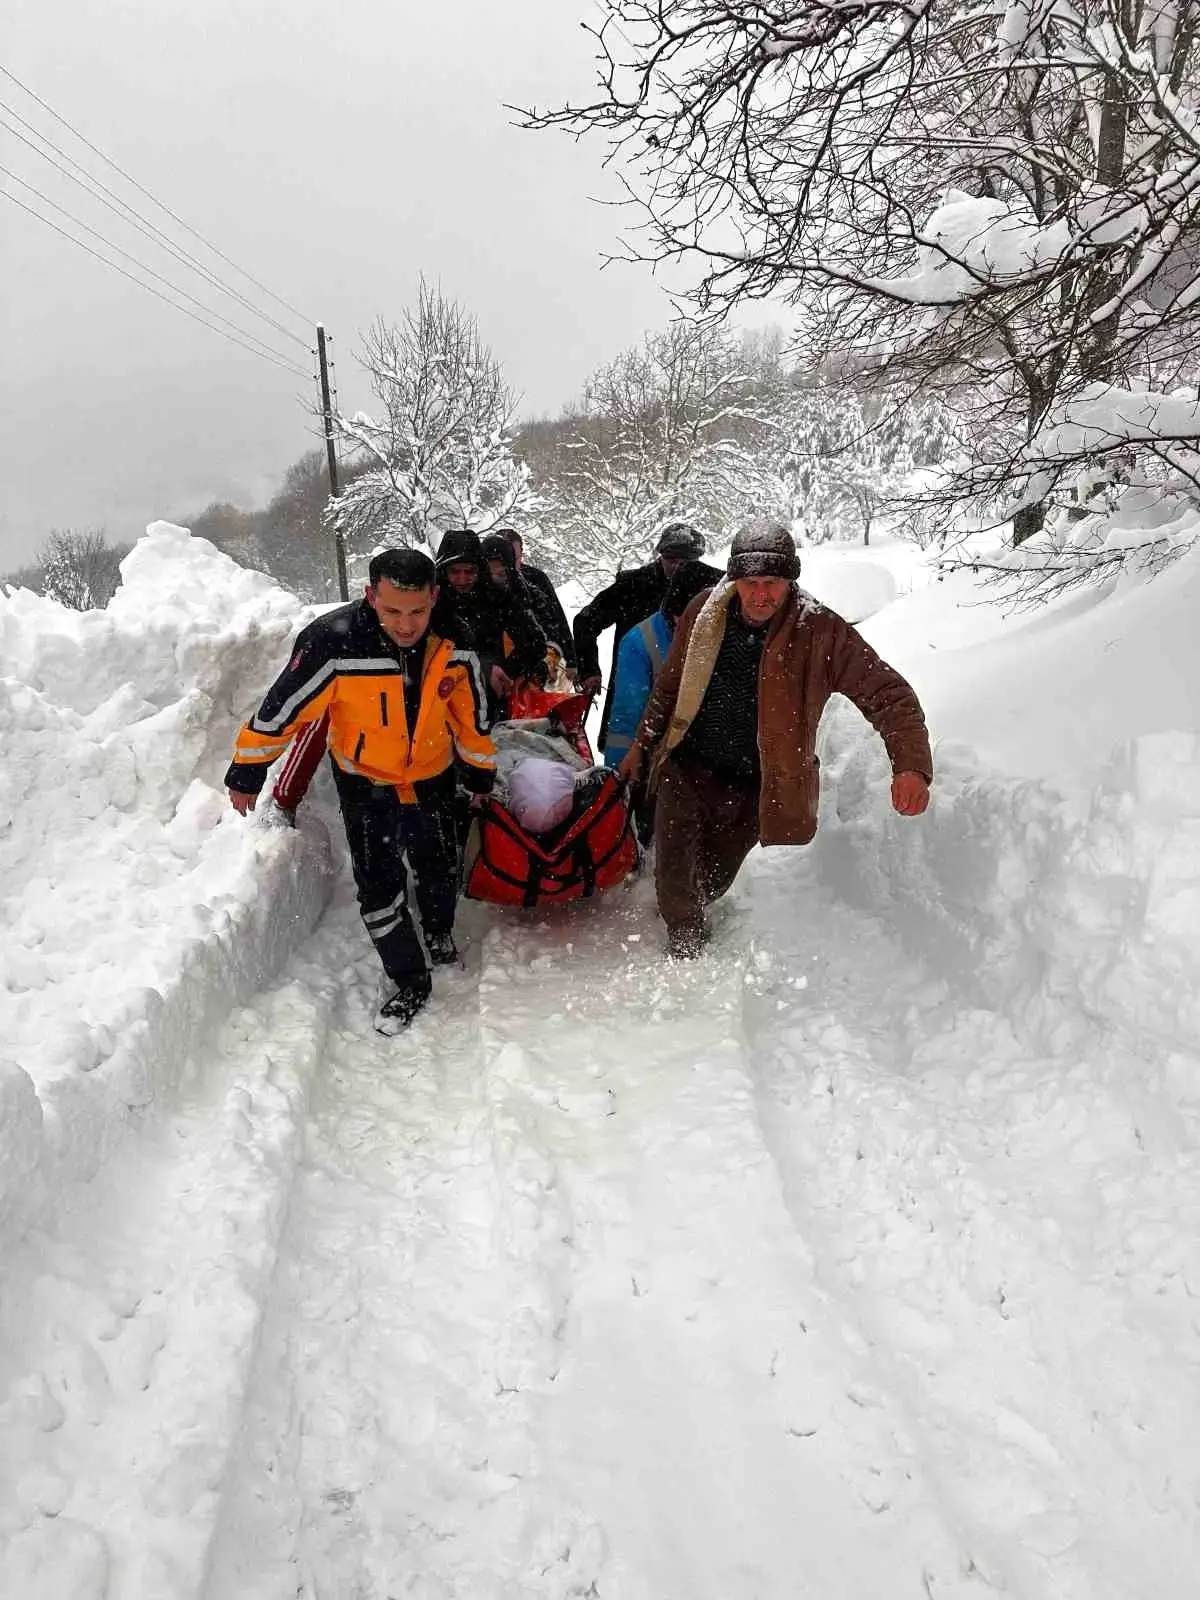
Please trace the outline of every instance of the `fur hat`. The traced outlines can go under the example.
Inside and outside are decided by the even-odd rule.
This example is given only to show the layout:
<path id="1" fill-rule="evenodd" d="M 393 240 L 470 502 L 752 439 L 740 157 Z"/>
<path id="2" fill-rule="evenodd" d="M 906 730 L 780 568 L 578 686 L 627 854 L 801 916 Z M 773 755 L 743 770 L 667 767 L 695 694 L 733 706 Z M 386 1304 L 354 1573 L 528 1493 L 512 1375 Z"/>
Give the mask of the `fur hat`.
<path id="1" fill-rule="evenodd" d="M 685 560 L 696 560 L 704 554 L 706 546 L 704 537 L 696 528 L 686 523 L 671 523 L 662 530 L 655 547 L 655 554 L 681 558 Z"/>
<path id="2" fill-rule="evenodd" d="M 780 522 L 763 517 L 750 520 L 739 529 L 733 540 L 727 571 L 729 579 L 766 577 L 794 580 L 799 576 L 800 563 L 791 532 Z"/>

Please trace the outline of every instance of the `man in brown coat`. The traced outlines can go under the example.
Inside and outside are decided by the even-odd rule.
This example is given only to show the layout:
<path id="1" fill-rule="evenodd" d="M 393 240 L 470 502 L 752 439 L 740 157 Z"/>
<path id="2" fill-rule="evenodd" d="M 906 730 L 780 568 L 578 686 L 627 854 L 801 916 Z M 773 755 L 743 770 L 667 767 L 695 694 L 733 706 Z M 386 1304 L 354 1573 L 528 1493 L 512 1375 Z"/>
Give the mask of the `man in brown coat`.
<path id="1" fill-rule="evenodd" d="M 726 893 L 753 844 L 803 844 L 812 840 L 817 824 L 819 765 L 815 751 L 818 724 L 827 700 L 836 691 L 854 702 L 882 737 L 893 768 L 892 805 L 903 816 L 919 816 L 928 805 L 933 763 L 923 714 L 912 687 L 871 649 L 854 627 L 798 589 L 799 562 L 793 537 L 783 525 L 762 519 L 746 524 L 734 539 L 726 580 L 693 601 L 684 614 L 621 772 L 631 779 L 641 775 L 648 755 L 658 795 L 656 890 L 672 956 L 698 956 L 709 935 L 706 906 Z"/>

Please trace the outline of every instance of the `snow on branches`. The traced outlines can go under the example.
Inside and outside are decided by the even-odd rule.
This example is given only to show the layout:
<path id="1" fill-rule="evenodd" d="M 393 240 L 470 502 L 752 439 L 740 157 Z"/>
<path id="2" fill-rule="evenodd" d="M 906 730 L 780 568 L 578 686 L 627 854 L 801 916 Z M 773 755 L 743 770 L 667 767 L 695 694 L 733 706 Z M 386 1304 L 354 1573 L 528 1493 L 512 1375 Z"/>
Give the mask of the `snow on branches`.
<path id="1" fill-rule="evenodd" d="M 538 487 L 542 499 L 541 542 L 561 566 L 588 577 L 606 577 L 623 564 L 645 558 L 664 522 L 691 521 L 713 537 L 752 510 L 779 510 L 784 489 L 769 460 L 771 406 L 758 391 L 737 341 L 711 325 L 680 320 L 645 340 L 593 374 Z"/>
<path id="2" fill-rule="evenodd" d="M 682 263 L 698 280 L 695 298 L 706 312 L 778 295 L 801 307 L 799 353 L 811 370 L 831 352 L 857 351 L 881 381 L 966 399 L 974 459 L 945 485 L 947 505 L 983 504 L 1000 484 L 1018 541 L 1037 532 L 1052 504 L 1030 492 L 1046 480 L 1021 470 L 1027 455 L 1047 459 L 1064 406 L 1101 384 L 1125 391 L 1140 381 L 1165 392 L 1194 379 L 1200 333 L 1200 0 L 1026 0 L 964 8 L 953 0 L 850 0 L 838 6 L 806 0 L 599 0 L 598 93 L 593 102 L 526 114 L 526 124 L 599 135 L 644 221 L 624 242 L 633 259 Z"/>
<path id="3" fill-rule="evenodd" d="M 441 531 L 454 524 L 484 531 L 527 515 L 533 501 L 526 472 L 513 456 L 510 436 L 517 404 L 496 358 L 482 340 L 474 316 L 421 279 L 417 306 L 405 312 L 397 326 L 379 320 L 363 339 L 358 354 L 381 408 L 376 414 L 337 415 L 334 429 L 357 467 L 339 498 L 330 504 L 328 515 L 340 523 L 350 554 L 360 561 L 382 545 L 414 546 L 434 551 Z"/>

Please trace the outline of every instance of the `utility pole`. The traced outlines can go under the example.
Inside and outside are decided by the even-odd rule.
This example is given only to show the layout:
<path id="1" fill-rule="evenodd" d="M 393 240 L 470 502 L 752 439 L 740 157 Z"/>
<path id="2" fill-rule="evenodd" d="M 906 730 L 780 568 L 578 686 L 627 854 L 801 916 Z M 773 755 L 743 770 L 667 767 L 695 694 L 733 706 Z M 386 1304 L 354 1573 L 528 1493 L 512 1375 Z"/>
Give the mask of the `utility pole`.
<path id="1" fill-rule="evenodd" d="M 317 340 L 321 402 L 326 444 L 328 473 L 332 500 L 336 502 L 340 493 L 333 427 L 332 407 L 328 368 L 325 327 L 317 324 Z M 348 577 L 345 544 L 339 516 L 335 508 L 334 519 L 335 553 L 340 597 L 344 601 L 349 599 Z"/>

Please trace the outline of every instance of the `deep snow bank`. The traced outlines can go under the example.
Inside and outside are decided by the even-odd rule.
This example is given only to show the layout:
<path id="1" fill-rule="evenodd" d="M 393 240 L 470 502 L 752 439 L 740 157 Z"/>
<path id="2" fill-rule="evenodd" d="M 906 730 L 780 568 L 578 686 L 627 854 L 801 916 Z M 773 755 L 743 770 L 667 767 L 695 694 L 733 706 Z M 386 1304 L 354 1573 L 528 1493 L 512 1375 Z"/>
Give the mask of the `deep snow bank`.
<path id="1" fill-rule="evenodd" d="M 942 747 L 933 809 L 920 827 L 885 813 L 887 773 L 878 751 L 840 726 L 847 745 L 825 765 L 834 787 L 815 850 L 820 873 L 848 900 L 886 915 L 924 952 L 934 954 L 988 1005 L 1022 1018 L 1029 1029 L 1044 1034 L 1091 1019 L 1195 1052 L 1200 1035 L 1200 959 L 1194 932 L 1200 925 L 1200 737 L 1192 730 L 1143 735 L 1116 751 L 1110 778 L 1085 797 L 1066 798 L 1048 786 L 980 771 L 969 748 Z M 1200 1082 L 1189 1092 L 1200 1108 Z"/>
<path id="2" fill-rule="evenodd" d="M 1065 792 L 1088 793 L 1106 778 L 1115 748 L 1148 734 L 1200 728 L 1200 647 L 1195 620 L 1200 611 L 1200 545 L 1153 582 L 1133 578 L 1064 594 L 1051 604 L 1029 613 L 1006 612 L 983 582 L 964 572 L 918 590 L 870 620 L 862 631 L 887 658 L 918 682 L 936 735 L 970 743 L 991 767 L 1016 775 L 1046 780 Z"/>
<path id="3" fill-rule="evenodd" d="M 1023 1001 L 1028 1019 L 1060 1027 L 1069 1000 L 1078 1013 L 1195 1048 L 1200 1035 L 1200 958 L 1194 938 L 1200 923 L 1200 638 L 1193 623 L 1200 597 L 1200 550 L 1156 580 L 1067 596 L 1055 608 L 1019 618 L 980 608 L 980 592 L 966 579 L 922 590 L 873 619 L 863 632 L 916 684 L 929 716 L 938 770 L 933 809 L 916 828 L 889 812 L 883 753 L 852 711 L 835 708 L 826 728 L 826 814 L 816 848 L 819 869 L 851 899 L 898 914 L 914 939 L 939 945 L 945 958 L 992 1003 Z"/>
<path id="4" fill-rule="evenodd" d="M 122 564 L 123 585 L 107 611 L 77 614 L 23 590 L 0 596 L 0 732 L 6 755 L 0 774 L 0 1142 L 0 1241 L 31 1222 L 63 1183 L 91 1173 L 131 1108 L 180 1091 L 191 1052 L 228 1008 L 264 983 L 312 926 L 328 891 L 323 837 L 276 831 L 234 817 L 218 788 L 237 723 L 276 669 L 306 612 L 265 576 L 242 570 L 208 543 L 166 524 L 155 524 Z"/>

